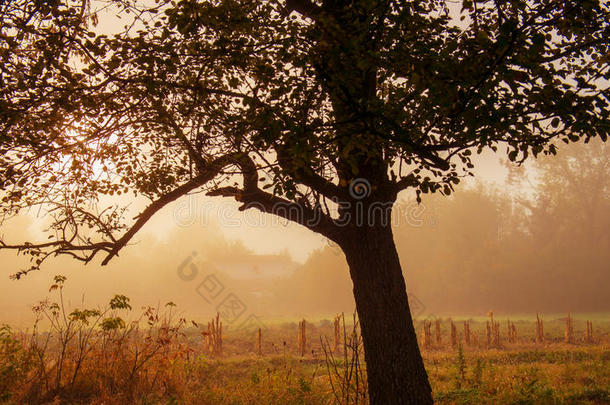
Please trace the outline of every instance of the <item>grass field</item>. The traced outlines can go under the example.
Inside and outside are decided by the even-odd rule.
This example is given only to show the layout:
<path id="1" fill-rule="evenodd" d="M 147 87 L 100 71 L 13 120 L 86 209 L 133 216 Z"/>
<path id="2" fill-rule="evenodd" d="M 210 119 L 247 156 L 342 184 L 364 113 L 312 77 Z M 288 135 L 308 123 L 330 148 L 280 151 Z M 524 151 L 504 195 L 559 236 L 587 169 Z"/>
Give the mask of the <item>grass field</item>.
<path id="1" fill-rule="evenodd" d="M 160 308 L 148 307 L 135 317 L 126 297 L 115 296 L 106 309 L 65 309 L 61 299 L 62 279 L 56 288 L 60 296 L 56 303 L 47 300 L 34 307 L 38 320 L 31 330 L 15 331 L 6 326 L 0 327 L 0 403 L 7 404 L 126 404 L 366 404 L 366 378 L 361 339 L 351 317 L 311 321 L 302 322 L 266 322 L 263 328 L 240 329 L 222 328 L 220 323 L 198 325 L 176 317 L 172 303 Z M 570 331 L 569 343 L 565 343 L 567 319 L 556 316 L 543 318 L 543 331 L 538 329 L 535 317 L 511 321 L 517 334 L 509 335 L 508 319 L 466 318 L 418 320 L 415 324 L 436 401 L 440 404 L 610 404 L 610 323 L 607 318 L 597 317 L 588 336 L 586 318 L 574 317 Z M 466 337 L 464 322 L 468 322 L 470 338 Z M 425 343 L 425 324 L 431 331 Z"/>

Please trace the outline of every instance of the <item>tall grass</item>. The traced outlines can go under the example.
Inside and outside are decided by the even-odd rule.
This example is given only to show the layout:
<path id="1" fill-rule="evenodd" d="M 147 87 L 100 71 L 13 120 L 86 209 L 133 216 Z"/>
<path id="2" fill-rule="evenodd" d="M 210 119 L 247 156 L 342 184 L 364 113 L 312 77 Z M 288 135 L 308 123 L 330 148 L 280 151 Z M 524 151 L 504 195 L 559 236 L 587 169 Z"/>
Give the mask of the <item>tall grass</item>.
<path id="1" fill-rule="evenodd" d="M 219 314 L 207 326 L 207 330 L 178 316 L 174 303 L 134 310 L 128 297 L 116 295 L 103 307 L 68 307 L 63 298 L 67 280 L 59 275 L 50 289 L 51 296 L 32 307 L 37 319 L 29 331 L 15 331 L 7 326 L 0 326 L 0 404 L 125 404 L 130 403 L 157 404 L 367 404 L 366 368 L 357 317 L 347 324 L 343 315 L 322 323 L 305 321 L 269 326 L 263 330 L 224 330 Z M 532 321 L 507 322 L 505 330 L 491 314 L 486 322 L 465 321 L 463 334 L 451 320 L 434 319 L 434 337 L 431 320 L 423 320 L 421 337 L 424 359 L 438 404 L 602 404 L 610 402 L 610 325 L 601 326 L 568 318 L 547 322 L 547 331 L 543 333 L 540 316 L 532 328 Z"/>

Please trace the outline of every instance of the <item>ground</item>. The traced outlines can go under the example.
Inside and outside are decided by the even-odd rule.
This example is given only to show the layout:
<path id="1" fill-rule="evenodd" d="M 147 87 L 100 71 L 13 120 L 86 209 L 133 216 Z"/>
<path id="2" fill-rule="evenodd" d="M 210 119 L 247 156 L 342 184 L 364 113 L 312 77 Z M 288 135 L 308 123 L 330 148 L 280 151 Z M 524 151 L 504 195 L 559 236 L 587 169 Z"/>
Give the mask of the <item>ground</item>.
<path id="1" fill-rule="evenodd" d="M 2 349 L 0 353 L 0 399 L 7 404 L 30 403 L 169 404 L 289 404 L 366 403 L 362 357 L 356 358 L 351 338 L 353 332 L 351 320 L 340 324 L 340 341 L 335 349 L 335 329 L 333 320 L 311 320 L 306 323 L 306 355 L 301 357 L 298 347 L 298 322 L 268 321 L 261 331 L 261 355 L 258 351 L 257 330 L 235 330 L 224 326 L 222 354 L 211 354 L 201 333 L 204 328 L 170 320 L 155 312 L 147 325 L 128 324 L 126 328 L 72 328 L 75 334 L 54 332 L 17 332 L 4 328 L 0 334 Z M 544 342 L 535 342 L 535 323 L 530 319 L 515 321 L 518 337 L 515 343 L 506 342 L 506 325 L 500 325 L 500 343 L 487 344 L 485 319 L 475 318 L 470 321 L 473 337 L 467 345 L 463 335 L 463 319 L 455 320 L 456 338 L 453 347 L 450 341 L 450 319 L 440 319 L 441 343 L 435 342 L 422 351 L 436 401 L 440 404 L 610 404 L 610 323 L 598 316 L 593 326 L 593 342 L 584 342 L 585 319 L 575 318 L 573 343 L 564 343 L 565 319 L 550 319 L 544 322 Z M 423 328 L 423 320 L 417 320 L 416 326 L 419 333 Z M 88 341 L 83 340 L 89 330 L 93 331 Z M 435 338 L 435 318 L 431 330 Z"/>

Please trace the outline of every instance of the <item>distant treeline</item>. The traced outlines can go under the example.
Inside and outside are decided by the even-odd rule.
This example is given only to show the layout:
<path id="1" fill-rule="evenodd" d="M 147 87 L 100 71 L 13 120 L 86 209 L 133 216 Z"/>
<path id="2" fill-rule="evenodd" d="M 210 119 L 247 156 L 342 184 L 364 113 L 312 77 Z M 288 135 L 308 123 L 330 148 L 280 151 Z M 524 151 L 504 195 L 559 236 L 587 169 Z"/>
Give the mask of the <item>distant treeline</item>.
<path id="1" fill-rule="evenodd" d="M 490 308 L 500 311 L 529 313 L 533 311 L 560 312 L 610 311 L 610 159 L 609 148 L 600 142 L 589 145 L 565 146 L 554 159 L 541 158 L 530 171 L 512 168 L 506 189 L 482 184 L 459 191 L 452 196 L 431 195 L 424 198 L 421 212 L 405 201 L 396 212 L 403 216 L 396 220 L 395 238 L 403 265 L 408 292 L 416 297 L 426 312 L 451 313 L 486 313 Z M 329 246 L 314 253 L 293 277 L 276 284 L 272 291 L 282 309 L 310 313 L 315 310 L 320 313 L 354 307 L 348 270 L 343 256 L 336 248 Z"/>
<path id="2" fill-rule="evenodd" d="M 599 141 L 591 145 L 572 145 L 561 148 L 557 157 L 539 160 L 527 169 L 511 167 L 509 179 L 503 187 L 496 184 L 459 185 L 451 196 L 425 195 L 420 207 L 406 195 L 395 209 L 394 233 L 415 315 L 486 315 L 490 309 L 498 313 L 575 312 L 610 311 L 610 160 L 609 148 Z M 132 297 L 135 307 L 153 300 L 176 302 L 184 314 L 200 320 L 213 316 L 224 299 L 232 294 L 239 298 L 246 310 L 242 315 L 294 317 L 330 316 L 338 312 L 351 313 L 354 309 L 351 281 L 345 259 L 338 247 L 329 245 L 313 252 L 303 265 L 293 262 L 288 255 L 258 255 L 241 244 L 226 240 L 219 225 L 178 228 L 163 241 L 144 235 L 139 243 L 105 269 L 92 264 L 85 268 L 78 262 L 58 259 L 48 267 L 17 282 L 8 279 L 8 275 L 24 265 L 24 257 L 5 253 L 0 258 L 5 274 L 0 283 L 4 296 L 0 309 L 6 321 L 30 324 L 29 306 L 48 295 L 48 282 L 56 274 L 66 275 L 72 281 L 68 299 L 77 304 L 85 297 L 88 303 L 103 303 L 117 292 Z M 19 218 L 11 230 L 12 239 L 26 238 L 31 218 Z M 218 277 L 214 299 L 205 296 L 210 274 Z"/>

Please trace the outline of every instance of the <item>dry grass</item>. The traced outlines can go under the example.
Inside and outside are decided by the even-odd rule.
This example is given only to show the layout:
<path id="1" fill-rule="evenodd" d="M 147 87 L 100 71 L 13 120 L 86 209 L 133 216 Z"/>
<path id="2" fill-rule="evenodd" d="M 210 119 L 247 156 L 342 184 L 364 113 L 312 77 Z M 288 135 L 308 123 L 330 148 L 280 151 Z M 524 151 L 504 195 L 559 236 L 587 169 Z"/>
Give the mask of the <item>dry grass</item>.
<path id="1" fill-rule="evenodd" d="M 297 328 L 277 324 L 266 329 L 266 334 L 284 339 L 286 351 L 259 356 L 250 349 L 256 347 L 254 333 L 239 332 L 227 333 L 223 342 L 232 355 L 217 356 L 204 352 L 195 327 L 166 341 L 167 333 L 156 327 L 148 331 L 117 331 L 106 337 L 102 333 L 91 342 L 77 378 L 71 382 L 78 359 L 78 345 L 68 345 L 63 366 L 62 381 L 57 381 L 59 345 L 50 344 L 43 353 L 40 346 L 34 345 L 30 336 L 3 331 L 0 367 L 0 394 L 4 403 L 92 403 L 119 404 L 128 403 L 299 404 L 354 403 L 340 400 L 347 397 L 345 393 L 363 391 L 354 387 L 357 374 L 361 385 L 366 381 L 360 365 L 359 373 L 353 372 L 358 361 L 363 363 L 362 356 L 354 357 L 353 339 L 347 338 L 347 349 L 326 356 L 314 346 L 313 353 L 300 357 L 296 342 Z M 610 403 L 610 352 L 608 342 L 569 344 L 548 342 L 544 345 L 523 341 L 517 344 L 489 350 L 472 346 L 458 351 L 446 346 L 424 351 L 424 359 L 438 403 L 539 404 L 586 403 L 595 404 Z M 316 328 L 308 333 L 330 336 L 331 329 Z"/>
<path id="2" fill-rule="evenodd" d="M 361 339 L 355 318 L 347 326 L 342 316 L 333 321 L 269 324 L 265 329 L 241 330 L 222 329 L 220 316 L 215 317 L 202 337 L 201 327 L 176 317 L 172 302 L 160 308 L 148 307 L 135 316 L 126 297 L 116 296 L 102 309 L 67 309 L 62 300 L 64 279 L 58 278 L 54 288 L 58 302 L 44 301 L 35 307 L 38 321 L 30 332 L 16 332 L 5 326 L 0 328 L 0 403 L 11 404 L 122 404 L 129 403 L 152 404 L 366 404 L 366 378 Z M 548 321 L 546 334 L 539 316 L 536 321 L 507 321 L 505 331 L 491 315 L 487 321 L 465 321 L 462 334 L 451 320 L 436 319 L 434 340 L 429 319 L 420 323 L 423 355 L 438 404 L 610 404 L 610 324 L 598 325 L 569 318 Z"/>

